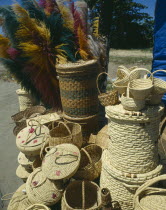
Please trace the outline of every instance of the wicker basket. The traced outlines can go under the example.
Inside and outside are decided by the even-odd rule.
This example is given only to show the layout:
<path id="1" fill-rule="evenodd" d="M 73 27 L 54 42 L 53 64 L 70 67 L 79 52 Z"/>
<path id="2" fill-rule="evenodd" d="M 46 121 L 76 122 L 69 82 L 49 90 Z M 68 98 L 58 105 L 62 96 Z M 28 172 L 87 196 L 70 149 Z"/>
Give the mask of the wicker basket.
<path id="1" fill-rule="evenodd" d="M 97 94 L 96 81 L 97 75 L 99 71 L 99 66 L 97 60 L 92 60 L 88 61 L 82 61 L 75 63 L 68 63 L 65 65 L 57 65 L 56 69 L 59 77 L 59 81 L 61 98 L 63 110 L 66 115 L 73 117 L 86 117 L 97 114 L 98 112 L 98 105 L 99 103 Z"/>
<path id="2" fill-rule="evenodd" d="M 162 80 L 163 79 L 155 78 L 154 76 L 154 86 L 153 90 L 154 94 L 164 95 L 162 94 L 166 93 L 166 81 Z M 154 75 L 154 74 L 158 72 L 162 72 L 166 73 L 166 70 L 157 70 L 152 73 L 153 77 Z"/>
<path id="3" fill-rule="evenodd" d="M 91 133 L 96 134 L 98 133 L 99 126 L 98 125 L 98 115 L 95 115 L 84 118 L 72 118 L 64 114 L 63 117 L 65 121 L 70 122 L 77 123 L 81 125 L 83 140 L 83 145 L 86 145 L 88 141 L 91 134 Z"/>
<path id="4" fill-rule="evenodd" d="M 17 159 L 19 164 L 26 168 L 27 167 L 31 166 L 30 167 L 32 168 L 33 162 L 40 156 L 28 156 L 21 152 L 20 152 Z"/>
<path id="5" fill-rule="evenodd" d="M 49 210 L 51 209 L 46 206 L 42 204 L 34 204 L 32 205 L 26 209 L 24 210 Z"/>
<path id="6" fill-rule="evenodd" d="M 46 108 L 43 106 L 33 106 L 27 110 L 25 114 L 25 117 L 26 119 L 31 118 L 37 117 L 38 115 L 42 115 L 46 112 Z"/>
<path id="7" fill-rule="evenodd" d="M 99 93 L 98 98 L 100 102 L 103 106 L 114 105 L 118 103 L 119 101 L 118 95 L 118 91 L 117 90 L 113 90 L 105 93 L 101 93 L 98 85 L 98 81 L 100 76 L 104 74 L 107 74 L 105 75 L 110 76 L 105 72 L 103 72 L 99 74 L 96 81 L 97 85 L 97 88 Z"/>
<path id="8" fill-rule="evenodd" d="M 74 144 L 75 145 L 79 148 L 81 148 L 83 142 L 82 139 L 82 135 L 81 126 L 77 123 L 65 122 L 67 123 L 61 122 L 59 122 L 57 126 L 50 131 L 49 144 L 49 146 L 55 146 L 59 144 L 68 143 Z"/>
<path id="9" fill-rule="evenodd" d="M 64 210 L 72 210 L 76 209 L 81 210 L 97 210 L 101 209 L 102 205 L 101 200 L 101 194 L 99 186 L 95 183 L 87 181 L 75 181 L 71 183 L 70 183 L 66 189 L 63 196 L 61 205 L 61 209 Z"/>
<path id="10" fill-rule="evenodd" d="M 17 177 L 18 177 L 24 181 L 25 183 L 27 179 L 28 178 L 32 171 L 33 170 L 28 170 L 22 166 L 20 165 L 19 165 L 16 170 L 16 173 Z"/>
<path id="11" fill-rule="evenodd" d="M 19 125 L 16 125 L 13 130 L 13 133 L 16 137 L 17 135 L 17 134 L 27 126 L 26 121 L 22 121 L 24 122 L 20 122 Z"/>
<path id="12" fill-rule="evenodd" d="M 135 210 L 165 210 L 166 208 L 166 189 L 164 189 L 153 187 L 149 187 L 160 181 L 165 181 L 166 179 L 166 175 L 162 175 L 158 177 L 156 177 L 148 181 L 138 188 L 134 197 L 134 202 Z"/>
<path id="13" fill-rule="evenodd" d="M 126 96 L 123 92 L 121 99 L 121 103 L 124 109 L 131 111 L 138 111 L 142 110 L 145 106 L 145 100 L 140 100 L 132 98 L 129 93 L 129 88 L 127 88 L 127 92 Z"/>
<path id="14" fill-rule="evenodd" d="M 122 171 L 130 173 L 145 173 L 153 170 L 157 167 L 159 160 L 158 155 L 157 142 L 159 134 L 159 128 L 160 120 L 164 110 L 164 106 L 150 106 L 140 112 L 134 112 L 128 111 L 123 109 L 122 105 L 110 106 L 106 108 L 106 112 L 109 119 L 108 129 L 108 133 L 110 137 L 109 146 L 111 164 L 116 168 Z"/>
<path id="15" fill-rule="evenodd" d="M 101 172 L 101 162 L 102 148 L 94 144 L 91 144 L 81 149 L 81 157 L 80 166 L 75 175 L 74 176 L 75 179 L 84 180 L 92 181 L 99 177 L 99 176 Z"/>
<path id="16" fill-rule="evenodd" d="M 116 201 L 120 204 L 121 208 L 121 210 L 133 210 L 133 198 L 135 193 L 139 186 L 140 186 L 148 180 L 153 179 L 151 178 L 156 177 L 161 174 L 162 169 L 162 165 L 157 166 L 154 170 L 144 174 L 136 174 L 124 173 L 120 171 L 113 167 L 110 163 L 110 158 L 107 150 L 106 149 L 103 153 L 102 160 L 102 170 L 100 180 L 100 187 L 103 188 L 107 188 L 111 191 L 110 192 L 112 199 L 112 201 Z"/>
<path id="17" fill-rule="evenodd" d="M 42 171 L 41 172 L 41 168 L 38 168 L 32 172 L 28 178 L 27 182 L 26 183 L 26 190 L 28 197 L 32 204 L 40 203 L 41 204 L 50 206 L 56 204 L 61 198 L 63 193 L 62 184 L 60 181 L 54 181 L 54 182 L 46 178 Z"/>
<path id="18" fill-rule="evenodd" d="M 20 107 L 20 111 L 24 111 L 26 109 L 31 107 L 35 105 L 37 105 L 37 101 L 28 93 L 24 90 L 22 89 L 17 89 L 19 90 L 16 90 L 17 95 L 18 94 L 19 105 Z"/>
<path id="19" fill-rule="evenodd" d="M 134 70 L 130 73 L 129 78 L 129 90 L 132 95 L 135 99 L 139 99 L 142 100 L 146 99 L 147 96 L 152 92 L 153 88 L 153 77 L 150 71 L 146 69 L 138 68 Z M 145 77 L 143 78 L 135 79 L 135 74 L 138 74 L 136 73 L 140 71 L 141 72 L 146 72 L 146 74 L 151 74 L 150 75 L 150 77 L 146 78 Z M 148 75 L 144 75 L 146 76 Z"/>

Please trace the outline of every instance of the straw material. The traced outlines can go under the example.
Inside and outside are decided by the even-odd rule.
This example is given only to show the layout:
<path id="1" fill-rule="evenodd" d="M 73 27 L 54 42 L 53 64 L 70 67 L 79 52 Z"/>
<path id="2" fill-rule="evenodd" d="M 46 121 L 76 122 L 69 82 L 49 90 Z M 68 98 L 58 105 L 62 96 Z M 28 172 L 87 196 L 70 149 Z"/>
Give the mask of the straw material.
<path id="1" fill-rule="evenodd" d="M 17 134 L 27 126 L 26 123 L 26 121 L 22 121 L 24 122 L 19 123 L 19 125 L 16 125 L 13 130 L 13 133 L 16 137 L 17 135 Z"/>
<path id="2" fill-rule="evenodd" d="M 125 172 L 134 173 L 144 173 L 149 172 L 153 170 L 157 167 L 159 160 L 158 156 L 157 143 L 158 138 L 159 134 L 159 126 L 161 115 L 163 112 L 163 107 L 159 106 L 149 107 L 141 112 L 137 112 L 136 115 L 132 112 L 126 111 L 123 109 L 122 105 L 117 105 L 115 106 L 111 106 L 105 109 L 108 117 L 109 117 L 108 132 L 110 137 L 109 148 L 111 164 L 117 169 Z"/>
<path id="3" fill-rule="evenodd" d="M 166 81 L 162 80 L 163 79 L 155 78 L 154 76 L 154 89 L 153 90 L 154 94 L 164 95 L 162 94 L 166 93 Z M 166 70 L 157 70 L 152 73 L 153 77 L 154 75 L 154 74 L 158 72 L 162 72 L 166 73 Z"/>
<path id="4" fill-rule="evenodd" d="M 25 167 L 28 166 L 32 166 L 32 165 L 34 161 L 38 156 L 28 156 L 21 152 L 20 152 L 17 159 L 19 164 Z"/>
<path id="5" fill-rule="evenodd" d="M 81 157 L 79 149 L 74 145 L 72 144 L 60 144 L 55 147 L 51 148 L 46 148 L 47 153 L 42 163 L 42 170 L 44 175 L 48 178 L 52 180 L 59 180 L 71 178 L 76 172 L 78 170 L 80 163 L 80 159 Z M 47 150 L 50 149 L 49 151 Z"/>
<path id="6" fill-rule="evenodd" d="M 96 81 L 97 75 L 99 71 L 99 66 L 97 60 L 91 60 L 89 61 L 81 61 L 74 63 L 68 63 L 65 65 L 57 65 L 56 69 L 59 77 L 59 81 L 61 98 L 63 110 L 66 115 L 73 117 L 87 117 L 91 115 L 94 115 L 98 113 L 98 103 L 99 103 L 97 95 Z"/>
<path id="7" fill-rule="evenodd" d="M 55 204 L 61 199 L 63 191 L 62 188 L 62 183 L 59 181 L 54 181 L 54 182 L 46 178 L 42 171 L 41 172 L 41 168 L 36 168 L 38 169 L 34 170 L 28 178 L 27 182 L 26 183 L 26 189 L 29 200 L 34 204 L 39 203 L 45 205 L 50 206 Z"/>
<path id="8" fill-rule="evenodd" d="M 26 155 L 31 156 L 36 156 L 40 154 L 40 151 L 43 146 L 43 145 L 47 144 L 45 136 L 49 133 L 49 129 L 45 126 L 43 125 L 39 125 L 38 122 L 34 122 L 32 120 L 30 124 L 29 122 L 29 126 L 28 126 L 19 132 L 16 138 L 16 144 L 19 150 Z"/>
<path id="9" fill-rule="evenodd" d="M 149 187 L 160 181 L 165 181 L 166 179 L 166 175 L 161 175 L 161 176 L 154 178 L 148 181 L 144 184 L 138 188 L 134 197 L 134 202 L 135 210 L 165 210 L 166 208 L 166 189 L 157 188 L 153 187 Z"/>
<path id="10" fill-rule="evenodd" d="M 99 88 L 98 81 L 100 76 L 104 74 L 106 74 L 109 78 L 109 75 L 105 72 L 103 72 L 99 74 L 96 81 L 97 85 L 97 88 L 99 93 L 98 98 L 100 102 L 103 106 L 114 105 L 118 103 L 119 102 L 118 91 L 114 90 L 108 91 L 110 92 L 102 93 L 101 92 Z"/>
<path id="11" fill-rule="evenodd" d="M 82 210 L 86 210 L 84 209 L 91 210 L 97 210 L 101 209 L 102 205 L 101 200 L 101 194 L 99 186 L 96 183 L 87 181 L 75 181 L 71 183 L 70 183 L 66 189 L 63 196 L 61 204 L 61 209 L 64 210 L 75 210 L 73 209 Z"/>
<path id="12" fill-rule="evenodd" d="M 32 205 L 26 209 L 24 210 L 49 210 L 51 209 L 46 206 L 42 204 L 34 204 Z"/>
<path id="13" fill-rule="evenodd" d="M 68 116 L 64 114 L 63 113 L 63 117 L 65 121 L 70 122 L 77 123 L 81 125 L 83 139 L 83 143 L 84 145 L 87 144 L 88 141 L 91 134 L 91 133 L 96 134 L 98 131 L 98 115 L 95 115 L 84 118 L 73 118 Z"/>
<path id="14" fill-rule="evenodd" d="M 16 170 L 16 173 L 17 177 L 21 178 L 23 181 L 26 181 L 30 174 L 31 174 L 32 170 L 28 170 L 22 166 L 20 165 L 19 165 Z"/>
<path id="15" fill-rule="evenodd" d="M 81 148 L 83 142 L 82 137 L 82 133 L 81 126 L 77 123 L 68 122 L 64 123 L 65 122 L 59 122 L 57 126 L 50 131 L 49 144 L 49 146 L 55 146 L 59 144 L 68 143 L 74 144 L 75 145 L 79 148 Z"/>
<path id="16" fill-rule="evenodd" d="M 100 187 L 103 188 L 108 188 L 110 191 L 112 199 L 113 202 L 117 200 L 120 205 L 122 210 L 133 210 L 133 199 L 135 192 L 137 188 L 148 180 L 153 179 L 151 178 L 156 177 L 161 174 L 162 169 L 161 165 L 156 168 L 155 170 L 148 173 L 142 174 L 134 174 L 126 173 L 126 174 L 121 171 L 119 171 L 113 167 L 110 163 L 110 158 L 107 150 L 106 149 L 103 153 L 102 160 L 102 170 L 100 180 Z"/>
<path id="17" fill-rule="evenodd" d="M 12 197 L 8 206 L 7 210 L 23 210 L 30 206 L 31 205 L 33 204 L 29 201 L 27 194 L 23 191 L 25 191 L 25 184 L 24 184 L 20 186 L 17 190 Z"/>
<path id="18" fill-rule="evenodd" d="M 80 166 L 78 170 L 74 176 L 74 178 L 78 179 L 82 179 L 92 181 L 99 177 L 99 176 L 101 172 L 101 162 L 102 148 L 94 144 L 91 144 L 81 149 L 81 157 Z"/>
<path id="19" fill-rule="evenodd" d="M 24 90 L 22 89 L 18 89 L 17 91 L 16 89 L 16 93 L 18 94 L 19 105 L 20 107 L 20 111 L 24 111 L 24 110 L 33 106 L 37 104 L 36 100 L 28 93 Z"/>
<path id="20" fill-rule="evenodd" d="M 32 166 L 33 172 L 36 168 L 41 167 L 42 163 L 42 158 L 41 160 L 40 156 L 36 156 L 38 157 L 33 161 L 33 162 Z"/>
<path id="21" fill-rule="evenodd" d="M 148 99 L 148 104 L 152 105 L 156 105 L 160 104 L 163 96 L 163 94 L 158 95 L 160 94 L 153 94 L 153 93 L 152 91 L 152 96 L 151 94 L 149 101 Z"/>
<path id="22" fill-rule="evenodd" d="M 25 117 L 26 119 L 31 118 L 37 117 L 38 115 L 42 115 L 46 112 L 46 108 L 43 106 L 32 106 L 32 107 L 28 109 L 25 113 Z"/>

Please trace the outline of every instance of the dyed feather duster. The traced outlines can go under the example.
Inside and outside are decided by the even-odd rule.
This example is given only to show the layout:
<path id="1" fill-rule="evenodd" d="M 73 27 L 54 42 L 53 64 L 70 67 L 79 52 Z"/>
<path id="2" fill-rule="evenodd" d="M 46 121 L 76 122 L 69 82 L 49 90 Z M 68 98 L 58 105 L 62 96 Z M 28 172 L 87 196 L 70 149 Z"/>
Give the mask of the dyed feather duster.
<path id="1" fill-rule="evenodd" d="M 9 39 L 5 37 L 0 34 L 0 57 L 4 58 L 8 58 L 9 57 L 9 53 L 8 55 L 7 51 L 10 46 L 10 40 Z"/>

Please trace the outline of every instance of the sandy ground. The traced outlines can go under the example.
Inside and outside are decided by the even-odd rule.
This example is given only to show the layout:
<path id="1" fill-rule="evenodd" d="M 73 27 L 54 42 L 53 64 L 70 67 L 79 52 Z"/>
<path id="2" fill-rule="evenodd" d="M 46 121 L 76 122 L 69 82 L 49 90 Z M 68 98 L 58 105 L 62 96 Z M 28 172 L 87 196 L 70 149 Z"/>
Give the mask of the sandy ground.
<path id="1" fill-rule="evenodd" d="M 5 194 L 14 192 L 23 182 L 16 176 L 15 172 L 18 165 L 17 160 L 17 156 L 19 152 L 16 147 L 15 141 L 15 137 L 12 132 L 13 131 L 14 125 L 11 119 L 11 116 L 19 111 L 18 100 L 15 90 L 19 87 L 18 85 L 14 83 L 4 82 L 0 81 L 0 197 Z M 8 202 L 2 202 L 0 199 L 0 209 L 6 210 Z"/>

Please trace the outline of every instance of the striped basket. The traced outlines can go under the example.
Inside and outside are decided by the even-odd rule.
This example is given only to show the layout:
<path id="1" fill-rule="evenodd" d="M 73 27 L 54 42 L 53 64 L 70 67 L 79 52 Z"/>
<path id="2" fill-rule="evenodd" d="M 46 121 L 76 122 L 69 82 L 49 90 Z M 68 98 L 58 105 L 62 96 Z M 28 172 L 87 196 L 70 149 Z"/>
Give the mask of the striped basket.
<path id="1" fill-rule="evenodd" d="M 59 78 L 60 91 L 62 104 L 62 107 L 65 114 L 72 117 L 86 117 L 97 114 L 98 112 L 98 104 L 99 104 L 97 91 L 96 82 L 97 75 L 99 71 L 99 68 L 97 60 L 92 60 L 88 61 L 81 61 L 78 63 L 68 63 L 65 65 L 57 65 L 57 71 Z"/>

